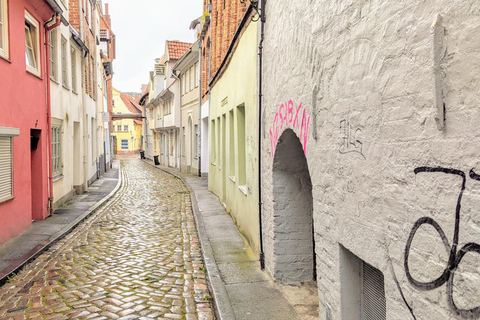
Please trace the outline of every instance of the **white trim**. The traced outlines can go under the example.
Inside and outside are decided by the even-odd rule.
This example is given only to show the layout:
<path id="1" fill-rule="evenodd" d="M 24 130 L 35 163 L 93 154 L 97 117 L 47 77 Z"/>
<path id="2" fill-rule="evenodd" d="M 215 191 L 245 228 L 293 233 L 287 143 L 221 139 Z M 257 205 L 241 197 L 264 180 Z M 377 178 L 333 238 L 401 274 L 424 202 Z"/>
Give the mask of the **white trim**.
<path id="1" fill-rule="evenodd" d="M 41 72 L 40 49 L 40 34 L 39 23 L 29 12 L 25 10 L 25 24 L 29 24 L 34 30 L 30 29 L 32 33 L 32 46 L 34 52 L 34 56 L 36 64 L 35 68 L 31 66 L 26 63 L 26 70 L 37 76 L 41 77 Z"/>
<path id="2" fill-rule="evenodd" d="M 0 18 L 0 20 L 2 24 L 3 29 L 2 30 L 2 38 L 3 40 L 2 47 L 0 47 L 0 57 L 2 57 L 6 59 L 9 59 L 9 37 L 8 26 L 9 28 L 8 21 L 8 11 L 7 0 L 0 0 L 0 5 L 2 14 Z"/>

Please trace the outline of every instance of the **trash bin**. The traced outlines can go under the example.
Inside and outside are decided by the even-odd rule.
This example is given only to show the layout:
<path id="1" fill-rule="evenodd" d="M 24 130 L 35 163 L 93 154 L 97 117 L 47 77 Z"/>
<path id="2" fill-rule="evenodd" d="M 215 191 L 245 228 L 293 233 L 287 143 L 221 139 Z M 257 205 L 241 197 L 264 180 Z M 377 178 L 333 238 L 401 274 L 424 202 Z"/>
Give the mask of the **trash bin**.
<path id="1" fill-rule="evenodd" d="M 140 153 L 141 159 L 145 159 L 145 151 L 140 151 Z"/>
<path id="2" fill-rule="evenodd" d="M 154 161 L 155 165 L 159 165 L 160 164 L 158 158 L 160 156 L 157 155 L 155 156 L 154 157 Z"/>

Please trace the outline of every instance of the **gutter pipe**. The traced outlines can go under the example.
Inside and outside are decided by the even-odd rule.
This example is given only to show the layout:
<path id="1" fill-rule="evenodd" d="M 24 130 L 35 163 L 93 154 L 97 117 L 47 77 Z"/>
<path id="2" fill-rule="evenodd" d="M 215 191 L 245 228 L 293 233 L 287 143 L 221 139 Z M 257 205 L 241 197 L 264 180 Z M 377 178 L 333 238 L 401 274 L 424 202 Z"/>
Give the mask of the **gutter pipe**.
<path id="1" fill-rule="evenodd" d="M 57 12 L 52 16 L 51 20 L 47 21 L 44 25 L 45 29 L 45 45 L 46 74 L 45 78 L 46 82 L 46 91 L 47 119 L 47 134 L 48 156 L 47 160 L 48 166 L 48 174 L 49 176 L 48 181 L 49 192 L 48 203 L 48 207 L 49 215 L 53 214 L 53 176 L 52 153 L 52 140 L 51 133 L 52 129 L 51 118 L 51 99 L 50 76 L 50 66 L 49 57 L 50 53 L 49 38 L 49 31 L 59 26 L 62 20 L 61 12 Z M 54 20 L 54 24 L 49 26 Z"/>
<path id="2" fill-rule="evenodd" d="M 260 40 L 258 49 L 259 63 L 259 93 L 258 100 L 259 98 L 258 107 L 258 124 L 259 128 L 258 133 L 258 172 L 259 170 L 258 178 L 258 191 L 259 229 L 260 255 L 260 260 L 261 270 L 265 270 L 265 260 L 263 246 L 262 216 L 262 197 L 261 178 L 262 168 L 261 163 L 262 150 L 261 146 L 262 138 L 261 140 L 262 116 L 262 70 L 264 31 L 264 26 L 266 18 L 265 13 L 265 8 L 266 0 L 261 0 L 260 15 L 260 21 L 261 29 Z"/>
<path id="3" fill-rule="evenodd" d="M 201 143 L 202 121 L 202 38 L 200 38 L 199 43 L 199 80 L 198 78 L 199 84 L 199 113 L 198 134 L 198 150 L 196 150 L 198 158 L 198 171 L 199 169 L 198 176 L 200 177 L 202 176 L 201 171 L 201 155 L 202 147 Z"/>

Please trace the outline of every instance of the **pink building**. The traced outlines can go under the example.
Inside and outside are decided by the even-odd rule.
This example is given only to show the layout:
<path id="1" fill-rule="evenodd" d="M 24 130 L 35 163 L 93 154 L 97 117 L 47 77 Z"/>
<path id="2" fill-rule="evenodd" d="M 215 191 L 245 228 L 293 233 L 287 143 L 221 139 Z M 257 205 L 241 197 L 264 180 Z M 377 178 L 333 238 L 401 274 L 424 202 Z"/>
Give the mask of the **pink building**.
<path id="1" fill-rule="evenodd" d="M 50 215 L 51 170 L 49 162 L 51 151 L 51 134 L 49 90 L 48 49 L 45 45 L 48 41 L 48 30 L 60 24 L 62 8 L 56 0 L 0 0 L 0 245 L 29 228 L 32 220 L 43 219 Z"/>

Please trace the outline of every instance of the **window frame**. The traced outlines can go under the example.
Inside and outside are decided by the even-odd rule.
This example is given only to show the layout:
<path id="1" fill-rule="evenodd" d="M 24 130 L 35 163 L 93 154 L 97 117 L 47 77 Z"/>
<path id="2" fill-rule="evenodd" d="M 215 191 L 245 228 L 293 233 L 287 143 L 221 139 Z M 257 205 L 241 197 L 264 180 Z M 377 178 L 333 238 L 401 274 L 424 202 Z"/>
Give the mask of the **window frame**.
<path id="1" fill-rule="evenodd" d="M 129 139 L 122 139 L 120 140 L 121 146 L 121 150 L 129 150 Z M 126 148 L 124 148 L 124 141 L 126 141 Z"/>
<path id="2" fill-rule="evenodd" d="M 34 75 L 40 77 L 41 75 L 40 46 L 40 42 L 39 23 L 29 12 L 25 10 L 25 39 L 26 61 L 26 70 Z M 29 36 L 31 44 L 32 56 L 36 65 L 32 66 L 28 63 L 27 54 L 27 49 L 29 49 L 27 46 L 27 29 L 29 32 Z"/>
<path id="3" fill-rule="evenodd" d="M 124 125 L 123 126 L 124 131 L 123 129 L 124 132 L 129 132 L 129 128 L 128 124 Z"/>
<path id="4" fill-rule="evenodd" d="M 52 119 L 52 130 L 51 134 L 52 152 L 52 172 L 54 179 L 59 177 L 63 175 L 62 152 L 62 125 L 61 120 L 55 121 L 55 119 Z"/>
<path id="5" fill-rule="evenodd" d="M 76 51 L 77 51 L 74 46 L 71 46 L 70 49 L 70 54 L 71 58 L 70 62 L 71 68 L 71 81 L 72 91 L 75 93 L 77 93 L 77 66 Z"/>
<path id="6" fill-rule="evenodd" d="M 67 64 L 68 66 L 67 59 L 67 43 L 68 45 L 67 39 L 62 36 L 61 37 L 61 59 L 62 79 L 62 85 L 65 89 L 69 89 L 68 84 L 68 75 Z"/>
<path id="7" fill-rule="evenodd" d="M 13 145 L 13 138 L 19 135 L 20 133 L 20 129 L 18 128 L 2 127 L 0 125 L 0 139 L 5 139 L 5 138 L 10 140 L 9 145 L 10 143 L 10 162 L 8 163 L 10 168 L 10 190 L 9 194 L 0 199 L 0 204 L 4 202 L 8 201 L 14 198 L 14 169 L 13 152 L 14 154 Z"/>
<path id="8" fill-rule="evenodd" d="M 50 74 L 50 79 L 55 82 L 59 81 L 58 80 L 57 60 L 57 49 L 56 51 L 57 45 L 56 41 L 57 37 L 57 29 L 52 29 L 49 33 L 49 52 Z"/>
<path id="9" fill-rule="evenodd" d="M 1 36 L 2 42 L 0 42 L 0 57 L 8 60 L 9 58 L 9 32 L 8 9 L 8 1 L 6 0 L 0 0 L 0 25 L 2 26 L 1 30 L 2 34 Z"/>

